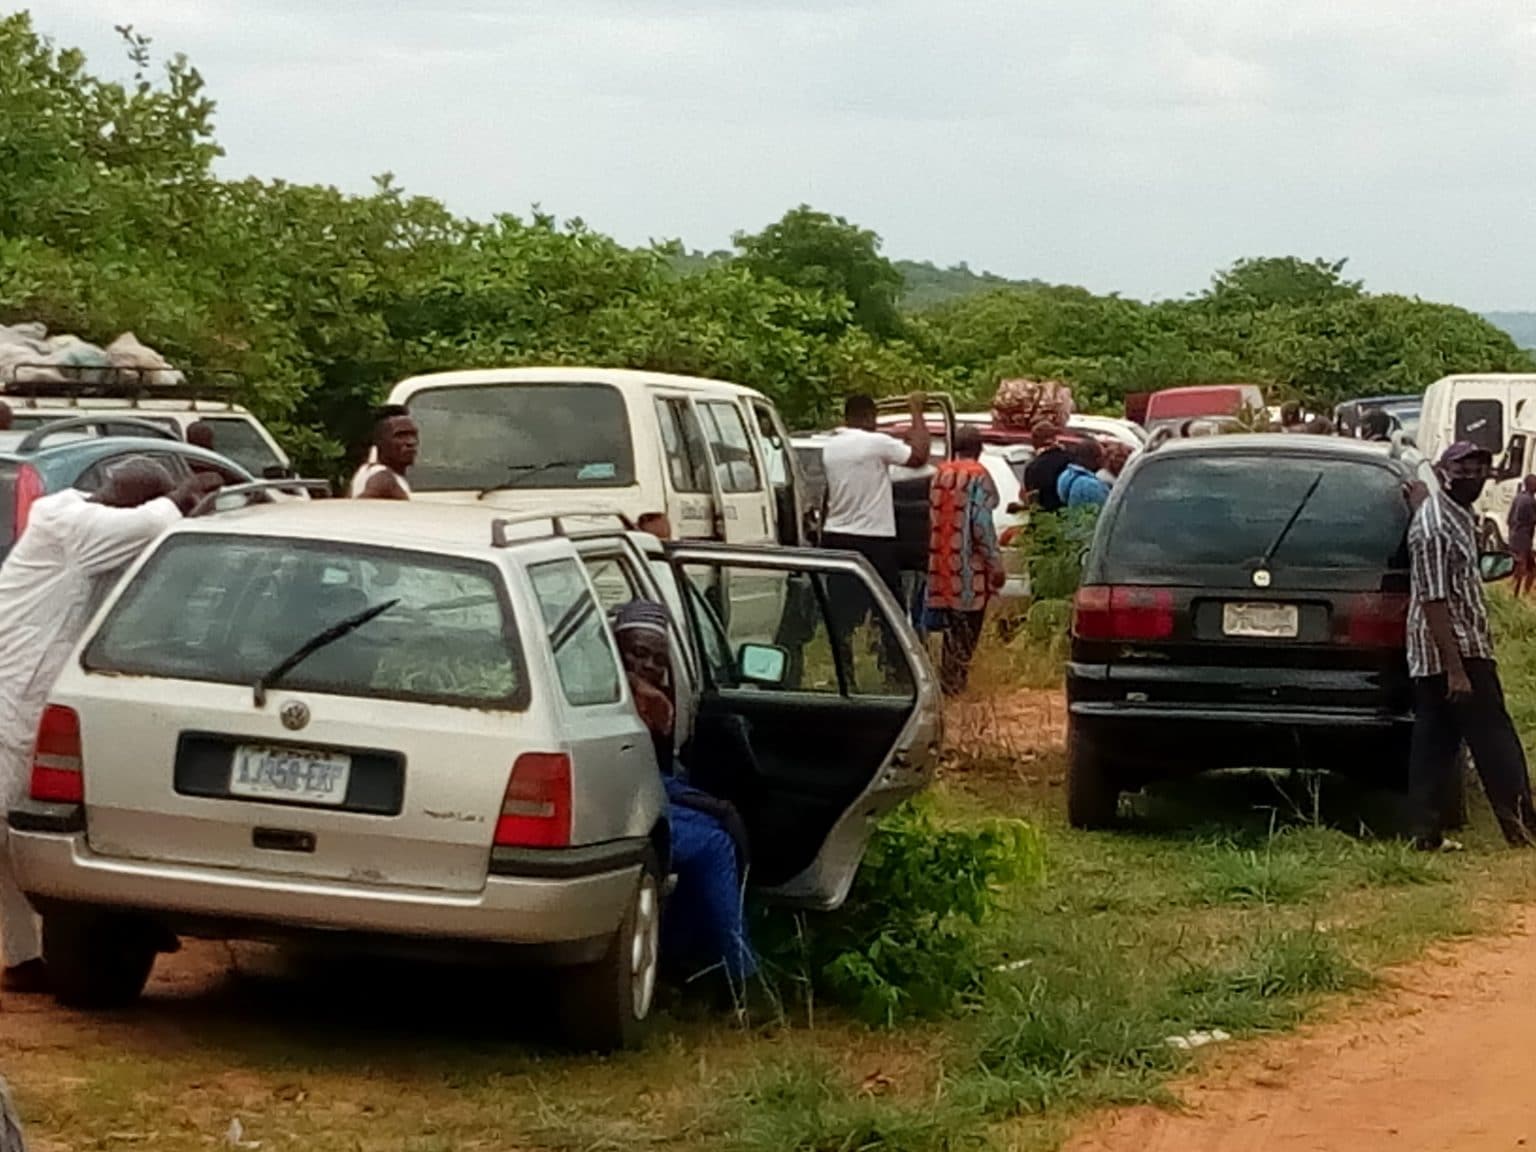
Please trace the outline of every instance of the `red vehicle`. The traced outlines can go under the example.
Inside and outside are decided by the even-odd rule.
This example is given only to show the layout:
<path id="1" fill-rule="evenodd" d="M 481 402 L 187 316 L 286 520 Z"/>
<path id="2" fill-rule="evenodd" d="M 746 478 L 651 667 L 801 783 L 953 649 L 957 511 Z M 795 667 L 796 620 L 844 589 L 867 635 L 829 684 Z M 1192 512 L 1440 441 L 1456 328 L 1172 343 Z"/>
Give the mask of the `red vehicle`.
<path id="1" fill-rule="evenodd" d="M 1208 417 L 1237 417 L 1248 411 L 1264 411 L 1265 403 L 1261 388 L 1252 384 L 1221 384 L 1170 388 L 1152 394 L 1147 401 L 1144 424 L 1149 431 L 1159 425 Z"/>

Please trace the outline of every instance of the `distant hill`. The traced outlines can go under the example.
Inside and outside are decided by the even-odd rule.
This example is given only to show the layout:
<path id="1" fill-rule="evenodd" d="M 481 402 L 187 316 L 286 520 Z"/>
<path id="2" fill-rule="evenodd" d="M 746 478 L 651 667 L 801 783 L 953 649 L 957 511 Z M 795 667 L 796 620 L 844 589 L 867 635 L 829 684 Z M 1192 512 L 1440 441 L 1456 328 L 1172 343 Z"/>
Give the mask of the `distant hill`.
<path id="1" fill-rule="evenodd" d="M 1488 312 L 1482 314 L 1485 319 L 1508 332 L 1521 348 L 1536 349 L 1536 312 Z"/>
<path id="2" fill-rule="evenodd" d="M 907 310 L 917 310 L 1001 288 L 1040 288 L 1046 283 L 1038 280 L 1013 280 L 988 272 L 975 273 L 965 262 L 946 268 L 940 268 L 932 263 L 899 260 L 894 263 L 905 279 L 906 287 L 901 304 Z"/>

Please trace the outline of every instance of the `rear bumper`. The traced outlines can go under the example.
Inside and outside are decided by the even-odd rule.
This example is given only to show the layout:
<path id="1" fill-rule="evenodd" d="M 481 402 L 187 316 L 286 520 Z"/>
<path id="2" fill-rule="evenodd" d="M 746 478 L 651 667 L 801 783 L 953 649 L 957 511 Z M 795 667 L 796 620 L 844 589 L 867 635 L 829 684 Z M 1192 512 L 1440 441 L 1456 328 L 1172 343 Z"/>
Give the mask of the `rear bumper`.
<path id="1" fill-rule="evenodd" d="M 1072 738 L 1086 743 L 1114 765 L 1128 785 L 1225 768 L 1311 769 L 1337 772 L 1376 786 L 1399 787 L 1405 785 L 1413 719 L 1410 711 L 1393 708 L 1385 701 L 1379 706 L 1278 703 L 1273 705 L 1105 700 L 1100 692 L 1103 683 L 1083 685 L 1068 681 L 1068 708 Z"/>
<path id="2" fill-rule="evenodd" d="M 17 882 L 34 904 L 109 907 L 153 915 L 182 934 L 256 938 L 311 931 L 511 945 L 577 945 L 605 939 L 615 934 L 632 898 L 645 842 L 620 841 L 607 854 L 595 848 L 573 849 L 561 872 L 555 850 L 519 872 L 520 854 L 500 856 L 482 891 L 463 893 L 366 885 L 98 856 L 92 852 L 83 834 L 29 830 L 30 817 L 23 811 L 10 819 L 9 847 Z"/>

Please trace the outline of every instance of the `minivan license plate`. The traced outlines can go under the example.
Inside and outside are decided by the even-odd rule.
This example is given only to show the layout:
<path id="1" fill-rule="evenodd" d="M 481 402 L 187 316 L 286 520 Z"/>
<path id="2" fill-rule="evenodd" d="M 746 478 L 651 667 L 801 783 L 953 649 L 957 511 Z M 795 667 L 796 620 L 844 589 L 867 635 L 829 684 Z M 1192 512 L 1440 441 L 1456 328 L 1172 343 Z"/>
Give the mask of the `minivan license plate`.
<path id="1" fill-rule="evenodd" d="M 1228 603 L 1223 606 L 1223 630 L 1226 636 L 1288 639 L 1297 637 L 1299 632 L 1299 613 L 1296 605 L 1272 603 Z"/>
<path id="2" fill-rule="evenodd" d="M 260 746 L 240 746 L 235 749 L 229 785 L 230 794 L 239 797 L 338 806 L 345 801 L 349 782 L 351 762 L 348 755 L 325 752 Z"/>

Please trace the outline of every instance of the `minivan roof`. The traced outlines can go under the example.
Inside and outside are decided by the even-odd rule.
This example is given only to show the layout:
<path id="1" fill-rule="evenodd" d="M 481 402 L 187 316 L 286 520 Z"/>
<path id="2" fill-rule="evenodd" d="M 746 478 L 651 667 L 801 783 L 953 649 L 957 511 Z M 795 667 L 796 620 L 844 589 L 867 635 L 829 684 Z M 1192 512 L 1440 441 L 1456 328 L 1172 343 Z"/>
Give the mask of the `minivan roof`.
<path id="1" fill-rule="evenodd" d="M 464 370 L 424 374 L 402 380 L 390 391 L 393 402 L 405 402 L 418 391 L 439 387 L 562 383 L 608 385 L 627 393 L 661 387 L 686 391 L 714 392 L 768 399 L 756 389 L 726 381 L 638 370 L 589 367 L 556 367 L 552 366 Z"/>

